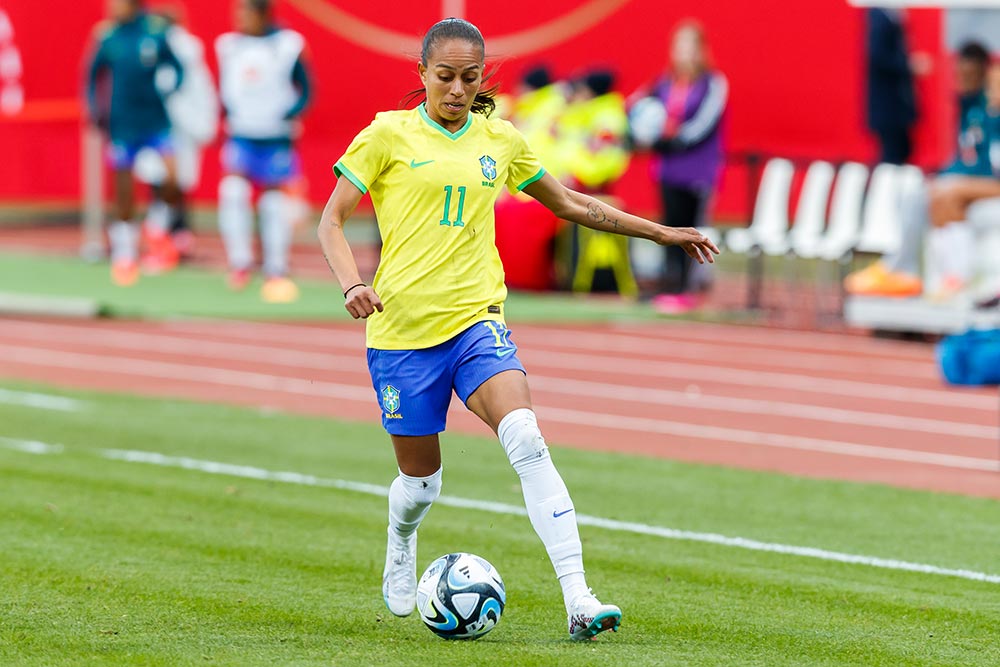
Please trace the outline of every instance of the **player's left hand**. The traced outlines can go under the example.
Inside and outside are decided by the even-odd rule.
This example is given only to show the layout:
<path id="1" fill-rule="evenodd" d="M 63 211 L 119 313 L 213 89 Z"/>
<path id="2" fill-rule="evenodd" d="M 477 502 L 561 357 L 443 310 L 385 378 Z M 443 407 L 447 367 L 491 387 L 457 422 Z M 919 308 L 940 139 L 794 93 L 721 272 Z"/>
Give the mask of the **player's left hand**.
<path id="1" fill-rule="evenodd" d="M 720 254 L 718 247 L 708 238 L 697 229 L 688 227 L 684 228 L 666 227 L 662 229 L 663 235 L 656 241 L 661 245 L 678 245 L 693 259 L 701 264 L 707 263 L 714 263 L 714 255 Z"/>

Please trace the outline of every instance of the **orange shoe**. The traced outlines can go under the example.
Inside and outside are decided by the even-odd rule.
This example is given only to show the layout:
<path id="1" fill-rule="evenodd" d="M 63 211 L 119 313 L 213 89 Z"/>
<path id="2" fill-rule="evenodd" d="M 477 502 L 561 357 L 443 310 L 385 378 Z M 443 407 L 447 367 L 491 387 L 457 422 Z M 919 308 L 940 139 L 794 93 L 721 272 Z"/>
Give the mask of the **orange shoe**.
<path id="1" fill-rule="evenodd" d="M 148 251 L 142 260 L 142 268 L 145 273 L 153 275 L 161 274 L 174 270 L 180 262 L 180 254 L 169 234 L 159 233 L 154 235 L 150 235 L 148 241 Z"/>
<path id="2" fill-rule="evenodd" d="M 844 289 L 852 295 L 865 296 L 907 297 L 918 296 L 923 292 L 923 284 L 919 277 L 904 273 L 888 271 L 881 262 L 877 262 L 865 269 L 848 275 L 844 281 Z"/>
<path id="3" fill-rule="evenodd" d="M 121 287 L 126 287 L 134 285 L 137 281 L 139 277 L 139 268 L 137 262 L 130 260 L 112 262 L 111 268 L 111 279 L 114 284 Z"/>
<path id="4" fill-rule="evenodd" d="M 266 279 L 261 289 L 261 297 L 264 302 L 278 304 L 291 303 L 297 301 L 299 297 L 299 290 L 293 281 L 286 277 L 271 277 Z"/>
<path id="5" fill-rule="evenodd" d="M 227 277 L 227 285 L 230 290 L 235 291 L 241 291 L 245 289 L 251 280 L 252 276 L 250 269 L 238 269 L 230 271 Z"/>

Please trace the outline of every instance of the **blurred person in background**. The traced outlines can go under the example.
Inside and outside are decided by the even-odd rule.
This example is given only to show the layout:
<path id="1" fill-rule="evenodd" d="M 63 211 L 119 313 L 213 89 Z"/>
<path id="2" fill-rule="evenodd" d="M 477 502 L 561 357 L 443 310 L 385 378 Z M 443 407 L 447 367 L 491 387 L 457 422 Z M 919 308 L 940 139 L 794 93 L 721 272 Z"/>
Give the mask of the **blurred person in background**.
<path id="1" fill-rule="evenodd" d="M 930 247 L 938 247 L 947 244 L 950 232 L 936 231 L 956 220 L 955 216 L 971 203 L 968 195 L 988 193 L 992 187 L 993 168 L 990 162 L 986 123 L 987 114 L 984 87 L 991 54 L 978 42 L 968 42 L 959 48 L 955 68 L 959 122 L 954 160 L 920 188 L 904 195 L 899 206 L 902 225 L 900 247 L 863 270 L 850 274 L 845 278 L 844 287 L 849 294 L 868 296 L 913 297 L 925 292 L 920 263 L 925 239 L 930 232 Z M 946 279 L 946 291 L 953 291 L 958 285 Z"/>
<path id="2" fill-rule="evenodd" d="M 610 70 L 596 69 L 585 74 L 573 82 L 569 103 L 556 123 L 556 139 L 555 154 L 552 159 L 555 168 L 561 175 L 564 182 L 589 194 L 609 194 L 612 185 L 624 175 L 629 163 L 627 144 L 628 123 L 624 97 L 614 90 L 615 76 Z"/>
<path id="3" fill-rule="evenodd" d="M 160 195 L 166 171 L 157 153 L 148 149 L 141 151 L 136 161 L 136 176 L 153 187 L 155 198 L 150 206 L 146 228 L 147 241 L 152 245 L 160 244 L 161 249 L 144 263 L 143 270 L 162 271 L 172 269 L 183 256 L 190 254 L 193 244 L 193 236 L 187 219 L 186 196 L 197 187 L 200 180 L 203 147 L 215 139 L 218 129 L 219 105 L 215 85 L 206 62 L 203 42 L 183 26 L 185 14 L 183 4 L 157 5 L 155 13 L 168 22 L 167 42 L 182 65 L 185 75 L 181 86 L 176 86 L 173 69 L 162 67 L 157 74 L 157 85 L 162 90 L 176 90 L 166 101 L 166 108 L 172 124 L 171 138 L 174 151 L 177 184 L 181 192 L 175 206 L 167 206 Z"/>
<path id="4" fill-rule="evenodd" d="M 708 207 L 718 182 L 724 160 L 722 123 L 728 100 L 729 83 L 723 74 L 713 69 L 705 34 L 700 24 L 694 21 L 684 21 L 676 29 L 671 40 L 669 69 L 652 86 L 641 89 L 631 97 L 640 101 L 650 98 L 659 115 L 648 143 L 637 142 L 638 147 L 651 149 L 655 154 L 652 170 L 660 191 L 663 209 L 663 224 L 674 227 L 696 227 L 705 225 Z M 700 307 L 710 283 L 710 273 L 695 271 L 688 255 L 667 246 L 661 284 L 662 293 L 653 298 L 654 308 L 665 313 L 683 313 Z"/>
<path id="5" fill-rule="evenodd" d="M 556 238 L 562 223 L 551 211 L 532 198 L 522 193 L 506 194 L 500 196 L 495 207 L 496 225 L 496 244 L 505 269 L 505 276 L 508 287 L 515 289 L 546 290 L 556 286 L 555 253 Z M 558 167 L 556 135 L 556 125 L 567 104 L 567 86 L 562 82 L 554 80 L 548 66 L 538 65 L 527 70 L 522 77 L 516 94 L 504 101 L 504 114 L 521 132 L 545 168 L 558 179 L 564 177 Z M 498 116 L 501 110 L 498 97 Z"/>
<path id="6" fill-rule="evenodd" d="M 300 33 L 274 25 L 272 0 L 237 0 L 235 7 L 235 32 L 223 34 L 215 41 L 219 65 L 221 98 L 228 138 L 222 152 L 223 177 L 219 185 L 219 223 L 230 269 L 229 284 L 232 289 L 241 290 L 249 283 L 253 262 L 253 198 L 255 188 L 260 192 L 258 200 L 264 281 L 261 291 L 262 300 L 272 303 L 288 303 L 298 299 L 298 288 L 289 277 L 289 256 L 295 218 L 299 214 L 296 189 L 302 180 L 300 161 L 292 142 L 300 130 L 299 119 L 310 99 L 311 81 L 303 60 L 305 41 Z"/>
<path id="7" fill-rule="evenodd" d="M 556 126 L 567 106 L 568 90 L 563 82 L 554 80 L 548 67 L 543 64 L 527 70 L 522 78 L 518 93 L 512 103 L 508 119 L 522 132 L 532 149 L 549 172 L 556 167 Z M 561 178 L 561 174 L 555 173 L 556 178 Z"/>
<path id="8" fill-rule="evenodd" d="M 166 22 L 145 12 L 143 0 L 107 0 L 108 21 L 97 26 L 98 43 L 88 70 L 87 83 L 87 108 L 90 120 L 108 134 L 110 142 L 108 154 L 110 165 L 114 172 L 115 218 L 108 229 L 111 248 L 111 275 L 114 283 L 121 286 L 133 285 L 138 278 L 139 226 L 134 222 L 135 211 L 133 169 L 137 154 L 144 148 L 151 148 L 159 154 L 166 172 L 161 187 L 161 196 L 168 205 L 176 204 L 179 194 L 176 182 L 174 152 L 170 134 L 171 125 L 164 103 L 164 93 L 156 85 L 157 73 L 163 65 L 173 70 L 175 88 L 183 84 L 183 68 L 168 44 Z M 105 82 L 110 85 L 110 100 L 100 99 Z"/>
<path id="9" fill-rule="evenodd" d="M 917 117 L 916 101 L 913 77 L 903 24 L 904 14 L 900 9 L 872 8 L 867 11 L 867 125 L 878 138 L 880 146 L 880 162 L 902 165 L 907 162 L 912 152 L 911 132 Z"/>
<path id="10" fill-rule="evenodd" d="M 981 116 L 977 118 L 978 136 L 974 159 L 968 156 L 974 166 L 967 175 L 955 176 L 947 181 L 946 187 L 932 188 L 929 204 L 930 221 L 932 225 L 930 250 L 934 273 L 939 276 L 935 291 L 929 296 L 938 300 L 948 299 L 963 291 L 972 281 L 975 263 L 975 242 L 971 226 L 966 222 L 969 205 L 977 201 L 1000 198 L 1000 63 L 995 63 L 989 69 L 986 76 L 985 101 Z"/>
<path id="11" fill-rule="evenodd" d="M 630 159 L 627 146 L 628 124 L 624 97 L 614 89 L 615 77 L 610 70 L 594 69 L 576 78 L 571 84 L 571 94 L 566 108 L 556 123 L 554 152 L 552 156 L 554 172 L 569 187 L 596 197 L 618 207 L 624 205 L 613 196 L 612 187 L 626 172 Z M 624 239 L 593 230 L 582 230 L 573 225 L 567 227 L 568 238 L 561 240 L 556 269 L 562 283 L 570 283 L 576 291 L 623 291 L 623 280 L 631 280 L 628 268 L 627 244 Z M 623 266 L 628 277 L 616 270 L 616 265 Z"/>

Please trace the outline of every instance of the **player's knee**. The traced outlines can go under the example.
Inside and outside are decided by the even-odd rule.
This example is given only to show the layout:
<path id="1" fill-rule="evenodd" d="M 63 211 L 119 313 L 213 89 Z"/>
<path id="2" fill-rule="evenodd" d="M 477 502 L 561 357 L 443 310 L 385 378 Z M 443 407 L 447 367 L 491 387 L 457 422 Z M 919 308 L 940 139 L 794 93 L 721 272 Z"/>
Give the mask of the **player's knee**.
<path id="1" fill-rule="evenodd" d="M 549 458 L 547 446 L 538 426 L 534 413 L 528 409 L 519 409 L 511 412 L 501 421 L 497 431 L 509 460 L 516 470 L 523 466 Z"/>
<path id="2" fill-rule="evenodd" d="M 417 506 L 429 506 L 439 497 L 442 486 L 442 477 L 440 468 L 436 473 L 430 476 L 421 478 L 411 477 L 405 478 L 405 489 L 408 497 L 411 503 Z"/>
<path id="3" fill-rule="evenodd" d="M 235 175 L 227 175 L 221 179 L 219 186 L 219 195 L 220 203 L 224 205 L 243 205 L 250 201 L 252 193 L 252 186 L 245 178 Z"/>
<path id="4" fill-rule="evenodd" d="M 271 189 L 265 192 L 260 196 L 259 205 L 262 214 L 267 214 L 279 216 L 284 214 L 288 203 L 288 197 L 283 191 Z"/>

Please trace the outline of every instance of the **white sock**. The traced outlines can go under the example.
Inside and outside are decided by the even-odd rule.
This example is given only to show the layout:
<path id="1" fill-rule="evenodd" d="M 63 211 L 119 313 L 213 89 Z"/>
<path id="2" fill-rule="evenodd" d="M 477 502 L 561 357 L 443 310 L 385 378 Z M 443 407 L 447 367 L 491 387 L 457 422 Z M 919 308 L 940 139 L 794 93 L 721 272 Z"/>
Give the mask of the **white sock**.
<path id="1" fill-rule="evenodd" d="M 389 497 L 389 536 L 398 538 L 403 544 L 408 544 L 410 539 L 429 510 L 433 502 L 440 495 L 442 472 L 440 467 L 435 473 L 426 477 L 414 477 L 403 474 L 400 470 L 398 477 L 390 484 Z"/>
<path id="2" fill-rule="evenodd" d="M 288 275 L 288 259 L 292 236 L 292 227 L 290 217 L 290 204 L 288 196 L 279 190 L 270 190 L 261 195 L 259 202 L 261 237 L 263 258 L 262 267 L 265 276 L 278 277 Z"/>
<path id="3" fill-rule="evenodd" d="M 146 216 L 145 226 L 151 236 L 161 236 L 167 233 L 169 229 L 172 216 L 172 208 L 162 200 L 155 200 L 149 204 Z"/>
<path id="4" fill-rule="evenodd" d="M 523 408 L 512 411 L 503 418 L 498 427 L 498 435 L 512 465 L 519 476 L 527 510 L 532 525 L 545 547 L 561 584 L 567 609 L 576 598 L 588 592 L 584 575 L 582 548 L 573 504 L 563 480 L 554 466 L 532 410 Z"/>
<path id="5" fill-rule="evenodd" d="M 136 225 L 128 221 L 119 220 L 109 224 L 108 232 L 112 263 L 127 262 L 135 262 L 138 257 L 139 232 Z"/>
<path id="6" fill-rule="evenodd" d="M 253 263 L 252 241 L 253 219 L 251 202 L 252 186 L 247 180 L 239 176 L 230 175 L 224 177 L 219 183 L 219 223 L 220 231 L 225 247 L 230 268 L 234 270 L 248 269 Z"/>
<path id="7" fill-rule="evenodd" d="M 974 271 L 974 249 L 975 239 L 970 224 L 963 222 L 955 222 L 945 227 L 946 243 L 949 250 L 947 261 L 947 274 L 964 283 L 968 282 L 972 279 Z"/>

